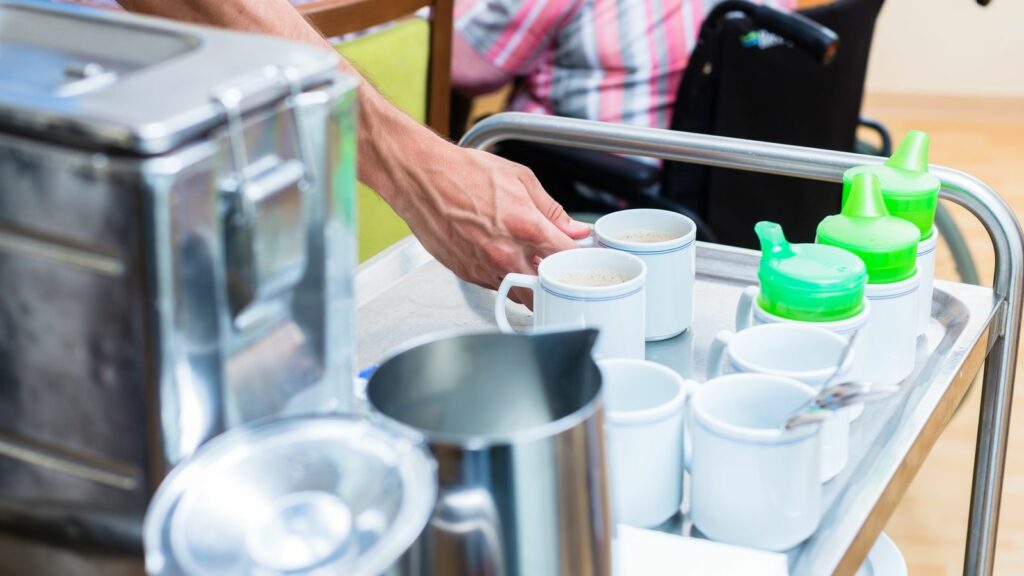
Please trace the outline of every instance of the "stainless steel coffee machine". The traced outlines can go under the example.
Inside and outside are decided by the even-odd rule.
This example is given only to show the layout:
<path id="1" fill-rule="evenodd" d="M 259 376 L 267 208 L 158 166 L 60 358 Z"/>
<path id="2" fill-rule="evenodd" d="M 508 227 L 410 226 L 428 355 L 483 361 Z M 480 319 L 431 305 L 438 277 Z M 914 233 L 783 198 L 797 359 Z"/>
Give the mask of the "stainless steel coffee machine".
<path id="1" fill-rule="evenodd" d="M 141 521 L 148 499 L 170 467 L 217 433 L 243 422 L 289 414 L 334 410 L 345 406 L 350 391 L 353 338 L 355 81 L 337 73 L 336 54 L 279 40 L 119 14 L 48 8 L 0 1 L 0 573 L 96 573 L 98 555 L 121 553 L 141 559 Z"/>

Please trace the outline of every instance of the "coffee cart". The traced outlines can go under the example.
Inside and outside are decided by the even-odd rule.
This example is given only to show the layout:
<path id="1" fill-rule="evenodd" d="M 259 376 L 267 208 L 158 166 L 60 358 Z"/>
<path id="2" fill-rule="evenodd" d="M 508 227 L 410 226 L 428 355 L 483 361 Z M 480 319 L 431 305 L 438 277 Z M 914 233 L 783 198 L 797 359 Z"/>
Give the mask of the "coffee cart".
<path id="1" fill-rule="evenodd" d="M 968 174 L 932 165 L 931 172 L 943 181 L 942 197 L 964 206 L 987 227 L 997 254 L 993 289 L 942 281 L 936 282 L 930 327 L 918 344 L 916 367 L 895 398 L 870 407 L 852 427 L 850 461 L 844 472 L 824 486 L 824 518 L 816 534 L 789 554 L 790 572 L 795 575 L 854 574 L 862 562 L 984 363 L 982 406 L 964 573 L 991 575 L 1020 324 L 1024 249 L 1020 227 L 1010 208 L 993 190 Z M 462 146 L 486 149 L 504 140 L 521 140 L 837 182 L 848 167 L 882 161 L 875 157 L 710 136 L 508 112 L 480 122 L 462 141 Z M 493 324 L 493 293 L 457 280 L 410 237 L 362 266 L 357 276 L 358 362 L 362 366 L 374 364 L 400 343 L 434 331 L 486 327 Z M 647 345 L 647 358 L 672 367 L 685 376 L 703 378 L 709 341 L 717 330 L 733 327 L 733 311 L 742 288 L 757 282 L 758 252 L 700 243 L 697 253 L 696 313 L 693 328 L 677 338 Z M 658 529 L 685 535 L 696 535 L 686 517 L 686 500 L 680 515 Z M 530 321 L 524 308 L 511 311 L 512 321 L 524 326 Z"/>

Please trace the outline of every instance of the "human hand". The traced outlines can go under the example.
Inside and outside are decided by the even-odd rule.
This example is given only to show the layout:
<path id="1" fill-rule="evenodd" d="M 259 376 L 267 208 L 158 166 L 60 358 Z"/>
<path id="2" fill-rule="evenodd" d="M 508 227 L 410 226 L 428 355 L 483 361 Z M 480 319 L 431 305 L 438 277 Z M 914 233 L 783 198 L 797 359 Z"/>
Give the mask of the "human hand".
<path id="1" fill-rule="evenodd" d="M 341 59 L 339 67 L 359 80 L 359 176 L 385 199 L 407 223 L 427 250 L 464 280 L 495 289 L 508 272 L 534 273 L 536 261 L 552 253 L 574 247 L 573 240 L 588 236 L 589 227 L 571 220 L 557 203 L 547 195 L 528 169 L 484 152 L 459 148 L 422 126 L 384 99 L 349 63 Z M 328 42 L 299 15 L 287 0 L 265 0 L 255 3 L 244 0 L 197 0 L 189 2 L 167 2 L 163 0 L 118 0 L 126 9 L 172 18 L 278 35 L 333 50 Z M 518 294 L 517 299 L 528 302 L 527 295 Z"/>
<path id="2" fill-rule="evenodd" d="M 429 158 L 415 164 L 412 189 L 403 195 L 404 201 L 396 208 L 427 250 L 462 279 L 490 288 L 496 288 L 508 272 L 534 274 L 539 259 L 559 251 L 577 247 L 573 240 L 585 238 L 589 233 L 588 225 L 573 221 L 543 189 L 529 169 L 482 151 L 464 149 L 446 143 Z M 514 299 L 528 304 L 528 294 L 518 293 Z"/>
<path id="3" fill-rule="evenodd" d="M 364 82 L 360 91 L 359 114 L 359 178 L 379 193 L 409 226 L 418 239 L 430 253 L 462 279 L 489 288 L 497 288 L 507 273 L 514 272 L 535 274 L 537 261 L 553 253 L 576 247 L 574 240 L 589 236 L 589 226 L 573 221 L 543 189 L 529 169 L 483 151 L 462 148 L 440 137 L 397 110 Z M 529 304 L 529 292 L 512 295 L 514 299 Z"/>

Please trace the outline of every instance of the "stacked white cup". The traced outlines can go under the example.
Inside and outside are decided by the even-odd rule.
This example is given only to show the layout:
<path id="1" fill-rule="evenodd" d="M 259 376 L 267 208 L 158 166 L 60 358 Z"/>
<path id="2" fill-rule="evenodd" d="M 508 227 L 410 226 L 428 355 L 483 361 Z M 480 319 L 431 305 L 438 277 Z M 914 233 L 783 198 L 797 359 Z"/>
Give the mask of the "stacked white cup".
<path id="1" fill-rule="evenodd" d="M 725 374 L 760 373 L 792 378 L 800 381 L 820 392 L 826 384 L 837 384 L 848 380 L 855 361 L 855 351 L 846 351 L 849 341 L 826 329 L 809 324 L 779 323 L 758 325 L 737 333 L 722 331 L 717 334 L 711 344 L 708 355 L 707 378 L 712 379 Z M 849 430 L 854 408 L 844 408 L 822 423 L 822 481 L 826 482 L 839 474 L 847 463 L 849 451 Z"/>
<path id="2" fill-rule="evenodd" d="M 821 453 L 818 426 L 782 429 L 789 415 L 816 394 L 814 389 L 794 379 L 762 374 L 736 374 L 715 378 L 703 384 L 684 380 L 668 368 L 648 361 L 615 359 L 599 361 L 605 387 L 606 431 L 614 521 L 645 528 L 659 525 L 679 512 L 682 500 L 684 468 L 691 474 L 691 519 L 705 536 L 717 541 L 775 551 L 787 550 L 809 537 L 817 528 L 821 515 Z"/>

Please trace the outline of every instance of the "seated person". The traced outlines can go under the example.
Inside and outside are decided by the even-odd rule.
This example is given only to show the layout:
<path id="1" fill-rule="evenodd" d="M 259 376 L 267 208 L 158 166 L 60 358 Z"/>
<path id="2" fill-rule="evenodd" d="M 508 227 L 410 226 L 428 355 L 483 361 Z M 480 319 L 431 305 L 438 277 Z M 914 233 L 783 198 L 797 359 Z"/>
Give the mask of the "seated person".
<path id="1" fill-rule="evenodd" d="M 453 89 L 468 97 L 494 91 L 514 79 L 519 79 L 507 109 L 667 129 L 675 95 L 704 18 L 718 0 L 456 0 L 452 72 Z M 795 0 L 761 0 L 765 4 L 780 9 L 794 9 Z"/>

